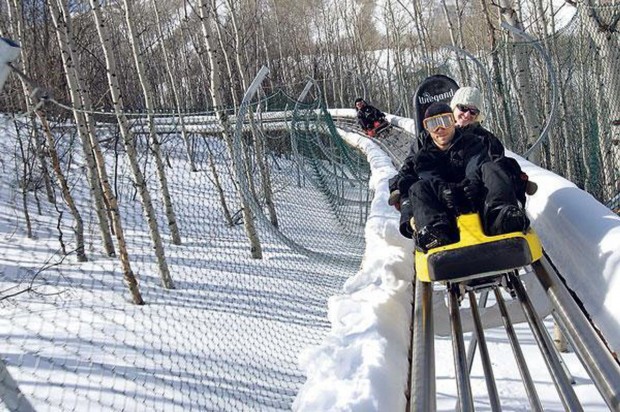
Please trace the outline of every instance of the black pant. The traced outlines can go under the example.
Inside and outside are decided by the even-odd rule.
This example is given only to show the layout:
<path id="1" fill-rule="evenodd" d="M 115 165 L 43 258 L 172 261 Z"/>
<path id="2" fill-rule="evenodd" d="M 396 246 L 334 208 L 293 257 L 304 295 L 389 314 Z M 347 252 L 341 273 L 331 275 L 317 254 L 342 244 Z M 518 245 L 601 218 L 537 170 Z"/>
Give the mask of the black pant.
<path id="1" fill-rule="evenodd" d="M 437 180 L 419 180 L 411 186 L 409 193 L 409 198 L 411 202 L 411 210 L 415 223 L 416 230 L 420 230 L 429 225 L 435 225 L 439 223 L 445 223 L 449 224 L 454 221 L 454 215 L 445 205 L 440 197 L 441 189 L 440 189 L 442 182 Z"/>
<path id="2" fill-rule="evenodd" d="M 501 208 L 507 205 L 518 205 L 514 187 L 513 179 L 503 170 L 501 166 L 493 162 L 487 162 L 480 167 L 477 178 L 481 180 L 484 188 L 480 199 L 476 199 L 476 209 L 481 212 L 485 228 L 490 227 Z M 436 180 L 420 180 L 412 185 L 409 192 L 409 198 L 411 202 L 411 209 L 415 222 L 415 226 L 419 230 L 428 225 L 447 224 L 451 226 L 455 225 L 455 216 L 453 211 L 449 210 L 441 199 L 440 193 L 443 182 Z"/>
<path id="3" fill-rule="evenodd" d="M 507 174 L 512 180 L 515 189 L 515 193 L 517 198 L 521 205 L 525 206 L 526 199 L 525 195 L 526 190 L 527 180 L 522 179 L 522 175 L 523 173 L 520 166 L 517 161 L 513 158 L 509 157 L 503 157 L 495 161 Z"/>

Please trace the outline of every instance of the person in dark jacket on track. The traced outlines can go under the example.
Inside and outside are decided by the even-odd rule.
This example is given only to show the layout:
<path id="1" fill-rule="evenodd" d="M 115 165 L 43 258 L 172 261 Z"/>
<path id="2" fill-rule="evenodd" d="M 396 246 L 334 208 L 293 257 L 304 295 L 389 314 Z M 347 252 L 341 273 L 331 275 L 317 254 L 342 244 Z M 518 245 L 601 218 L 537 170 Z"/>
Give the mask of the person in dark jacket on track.
<path id="1" fill-rule="evenodd" d="M 362 129 L 365 131 L 368 136 L 375 137 L 376 133 L 389 125 L 386 120 L 385 114 L 373 106 L 368 104 L 363 98 L 359 98 L 355 100 L 355 106 L 357 113 L 357 120 Z"/>
<path id="2" fill-rule="evenodd" d="M 500 140 L 491 132 L 483 127 L 481 123 L 485 120 L 484 114 L 481 110 L 482 104 L 482 98 L 479 89 L 472 87 L 461 87 L 455 93 L 450 103 L 455 119 L 457 127 L 464 131 L 470 132 L 478 136 L 482 137 L 492 161 L 498 163 L 502 168 L 514 181 L 516 194 L 519 201 L 524 207 L 526 198 L 525 197 L 526 191 L 530 194 L 535 191 L 535 186 L 531 181 L 528 186 L 528 176 L 522 171 L 520 166 L 517 161 L 513 158 L 506 156 L 504 147 Z"/>
<path id="3" fill-rule="evenodd" d="M 480 210 L 486 233 L 490 235 L 526 230 L 530 223 L 524 211 L 519 207 L 512 180 L 498 164 L 492 161 L 484 141 L 479 135 L 457 129 L 451 107 L 444 103 L 433 103 L 425 112 L 423 124 L 426 131 L 423 145 L 419 151 L 406 159 L 399 173 L 399 182 L 409 178 L 414 180 L 409 189 L 407 199 L 410 203 L 413 220 L 416 230 L 416 246 L 423 251 L 458 241 L 455 216 L 460 213 Z"/>

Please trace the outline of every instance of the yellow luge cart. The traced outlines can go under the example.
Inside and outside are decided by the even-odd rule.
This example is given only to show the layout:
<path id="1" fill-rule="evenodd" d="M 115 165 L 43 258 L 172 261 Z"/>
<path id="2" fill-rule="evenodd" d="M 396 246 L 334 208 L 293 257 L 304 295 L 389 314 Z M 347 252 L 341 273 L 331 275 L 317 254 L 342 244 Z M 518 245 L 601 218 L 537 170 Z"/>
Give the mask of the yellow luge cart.
<path id="1" fill-rule="evenodd" d="M 525 232 L 515 232 L 494 236 L 487 236 L 483 231 L 480 216 L 476 213 L 462 214 L 456 218 L 460 239 L 455 243 L 431 249 L 426 253 L 416 250 L 415 255 L 415 265 L 416 275 L 422 282 L 451 282 L 484 277 L 517 269 L 530 264 L 542 258 L 542 247 L 539 239 L 535 232 L 530 228 Z"/>

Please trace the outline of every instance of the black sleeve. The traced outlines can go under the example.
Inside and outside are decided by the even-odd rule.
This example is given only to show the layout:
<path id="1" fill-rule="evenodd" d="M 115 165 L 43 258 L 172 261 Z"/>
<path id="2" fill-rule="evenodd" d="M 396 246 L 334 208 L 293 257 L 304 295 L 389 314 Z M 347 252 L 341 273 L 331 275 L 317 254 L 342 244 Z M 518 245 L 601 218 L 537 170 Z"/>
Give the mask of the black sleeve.
<path id="1" fill-rule="evenodd" d="M 438 160 L 430 153 L 424 150 L 420 150 L 414 155 L 414 159 L 415 171 L 421 180 L 422 179 L 431 181 L 434 180 L 445 180 L 439 170 L 440 165 L 438 164 Z"/>
<path id="2" fill-rule="evenodd" d="M 493 161 L 501 158 L 505 156 L 505 150 L 503 145 L 499 139 L 491 132 L 485 129 L 480 128 L 486 144 L 487 146 L 489 155 Z"/>
<path id="3" fill-rule="evenodd" d="M 364 112 L 361 109 L 357 114 L 357 118 L 358 122 L 362 129 L 366 130 L 369 126 L 367 117 L 366 117 Z"/>
<path id="4" fill-rule="evenodd" d="M 398 189 L 401 193 L 401 196 L 406 196 L 408 192 L 410 186 L 417 181 L 420 180 L 415 170 L 414 161 L 414 156 L 410 154 L 404 161 L 401 167 L 396 175 L 389 180 L 389 188 L 390 192 Z"/>

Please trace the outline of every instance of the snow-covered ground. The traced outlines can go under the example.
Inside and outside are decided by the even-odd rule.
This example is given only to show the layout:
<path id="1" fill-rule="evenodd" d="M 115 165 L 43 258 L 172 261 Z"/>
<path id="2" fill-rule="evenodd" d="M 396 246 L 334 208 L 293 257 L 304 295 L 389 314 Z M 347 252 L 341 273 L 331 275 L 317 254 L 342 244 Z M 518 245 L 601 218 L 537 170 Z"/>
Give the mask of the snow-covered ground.
<path id="1" fill-rule="evenodd" d="M 170 169 L 170 181 L 179 184 L 175 192 L 185 245 L 167 248 L 178 289 L 165 291 L 149 258 L 150 246 L 143 224 L 128 227 L 136 270 L 147 305 L 142 308 L 129 304 L 117 262 L 97 254 L 96 242 L 88 245 L 90 263 L 78 264 L 69 259 L 58 265 L 56 232 L 40 231 L 41 226 L 55 228 L 57 212 L 46 209 L 39 213 L 32 207 L 36 239 L 25 239 L 12 158 L 16 150 L 14 134 L 6 134 L 2 148 L 1 233 L 0 331 L 5 343 L 0 355 L 7 369 L 36 410 L 285 410 L 291 408 L 307 411 L 391 411 L 404 410 L 411 301 L 412 243 L 397 233 L 398 214 L 387 205 L 387 180 L 396 170 L 378 146 L 354 133 L 343 136 L 366 153 L 373 169 L 371 184 L 375 193 L 365 231 L 366 249 L 360 269 L 346 265 L 336 268 L 329 261 L 319 265 L 304 256 L 291 253 L 273 238 L 265 238 L 265 259 L 258 262 L 247 257 L 247 246 L 240 226 L 230 229 L 221 223 L 220 212 L 204 201 L 206 196 L 216 196 L 207 177 L 194 174 L 189 180 L 178 165 Z M 613 348 L 620 347 L 620 304 L 613 299 L 619 291 L 620 219 L 570 183 L 523 161 L 524 170 L 539 183 L 539 192 L 528 201 L 528 210 L 544 245 Z M 487 339 L 504 411 L 530 410 L 524 388 L 516 381 L 509 342 L 500 328 L 488 330 Z M 519 324 L 517 331 L 546 412 L 564 410 L 526 324 Z M 325 249 L 336 249 L 339 241 L 336 224 L 300 198 L 289 198 L 290 206 L 304 211 L 298 215 L 309 243 L 319 241 Z M 454 410 L 456 395 L 450 338 L 439 337 L 436 343 L 438 410 Z M 587 411 L 609 410 L 572 353 L 563 357 L 576 381 L 575 390 Z M 471 379 L 477 410 L 490 410 L 480 363 L 475 361 Z M 124 216 L 141 220 L 130 179 L 118 179 L 119 194 L 126 200 Z M 9 299 L 7 295 L 27 288 L 34 279 L 35 290 Z M 88 203 L 88 191 L 76 184 L 83 205 Z M 204 238 L 207 228 L 216 228 L 217 238 Z M 83 180 L 75 169 L 70 176 L 73 183 Z M 47 260 L 51 267 L 34 276 Z M 0 388 L 8 389 L 8 381 L 2 380 Z M 85 220 L 93 226 L 92 215 Z"/>

